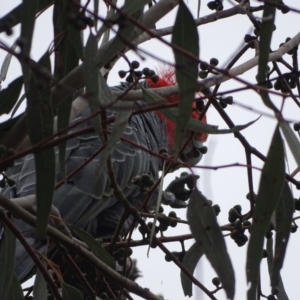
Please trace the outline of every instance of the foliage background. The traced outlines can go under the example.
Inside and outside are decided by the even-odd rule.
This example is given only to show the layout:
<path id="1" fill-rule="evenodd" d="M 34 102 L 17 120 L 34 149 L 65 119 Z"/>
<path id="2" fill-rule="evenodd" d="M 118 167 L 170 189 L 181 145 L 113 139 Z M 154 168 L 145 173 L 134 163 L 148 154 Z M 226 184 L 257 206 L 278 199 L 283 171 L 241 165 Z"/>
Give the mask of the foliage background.
<path id="1" fill-rule="evenodd" d="M 249 203 L 245 197 L 248 192 L 246 168 L 241 166 L 213 170 L 196 168 L 201 177 L 199 185 L 201 191 L 215 203 L 219 204 L 222 211 L 218 218 L 219 224 L 227 224 L 228 211 L 234 204 L 241 204 L 244 212 L 249 209 Z M 244 45 L 243 40 L 245 34 L 253 32 L 253 26 L 246 15 L 239 15 L 207 24 L 199 27 L 200 43 L 200 59 L 207 62 L 212 56 L 219 59 L 221 67 L 225 66 L 235 53 Z M 235 105 L 229 106 L 225 110 L 235 124 L 244 124 L 262 115 L 257 122 L 242 132 L 250 144 L 266 155 L 268 150 L 276 122 L 271 111 L 264 106 L 259 95 L 253 91 L 242 91 L 233 93 Z M 182 299 L 183 295 L 179 280 L 179 271 L 177 267 L 164 261 L 164 254 L 157 249 L 151 250 L 149 259 L 146 255 L 147 247 L 141 247 L 133 252 L 138 259 L 139 268 L 143 271 L 143 277 L 138 279 L 138 283 L 149 288 L 154 292 L 163 294 L 166 299 Z M 211 166 L 219 166 L 236 163 L 245 164 L 245 156 L 243 148 L 237 139 L 232 135 L 209 136 L 208 144 L 209 152 L 202 161 L 200 165 Z M 297 272 L 300 268 L 300 262 L 298 258 L 299 238 L 297 232 L 291 236 L 282 273 L 285 286 L 290 299 L 296 299 L 300 293 Z M 52 16 L 50 8 L 37 20 L 33 42 L 32 59 L 38 59 L 44 53 L 52 39 L 52 29 L 50 24 Z M 230 238 L 226 238 L 229 253 L 234 265 L 237 280 L 236 289 L 236 299 L 244 299 L 246 290 L 245 265 L 246 246 L 239 248 Z M 288 36 L 292 37 L 298 33 L 299 12 L 290 12 L 284 15 L 277 11 L 276 20 L 276 30 L 273 35 L 271 48 L 276 49 Z M 142 47 L 169 62 L 173 62 L 171 49 L 152 39 Z M 205 286 L 214 289 L 211 280 L 215 275 L 208 262 L 202 259 L 201 265 L 196 272 Z M 299 121 L 299 110 L 288 97 L 283 112 L 286 119 L 292 123 Z M 120 80 L 117 73 L 120 69 L 126 69 L 126 65 L 122 59 L 115 65 L 109 76 L 108 82 L 111 86 L 117 84 Z M 6 80 L 3 84 L 3 88 L 15 78 L 21 74 L 20 66 L 13 58 Z M 207 114 L 209 123 L 218 125 L 222 128 L 227 128 L 225 123 L 216 111 L 211 108 Z M 173 25 L 175 16 L 175 9 L 156 25 L 158 29 Z M 262 264 L 262 287 L 268 296 L 269 283 L 265 260 Z M 254 68 L 239 76 L 254 85 L 258 68 Z M 235 89 L 243 86 L 234 80 L 230 80 L 221 85 L 220 92 Z M 20 3 L 17 1 L 5 1 L 1 6 L 1 16 L 12 8 Z M 8 37 L 1 33 L 1 40 L 11 45 L 18 34 L 19 26 L 15 27 L 13 36 Z M 186 226 L 179 226 L 167 233 L 176 235 L 190 232 Z M 212 13 L 206 6 L 207 1 L 201 0 L 200 17 Z M 295 170 L 296 162 L 287 148 L 288 165 L 291 171 Z M 198 1 L 188 1 L 188 5 L 196 19 Z M 256 193 L 261 172 L 254 169 L 253 178 Z M 146 61 L 142 62 L 142 66 L 157 66 L 157 60 L 147 57 Z M 241 59 L 238 64 L 251 59 L 254 54 L 254 50 L 250 50 Z M 296 1 L 286 0 L 285 4 L 299 10 L 300 6 Z M 259 159 L 253 157 L 252 165 L 260 169 L 263 164 Z M 179 243 L 167 244 L 170 249 L 175 251 L 181 249 Z M 231 1 L 224 1 L 225 10 L 238 3 Z M 135 53 L 128 53 L 129 60 L 137 59 Z M 222 291 L 217 294 L 217 299 L 226 299 Z M 281 97 L 271 96 L 275 103 L 280 103 Z M 250 1 L 253 6 L 261 5 L 261 1 Z M 5 51 L 0 50 L 0 61 L 5 57 Z M 294 197 L 299 198 L 299 192 L 293 187 Z M 185 211 L 180 211 L 180 217 L 185 218 Z M 140 239 L 140 235 L 136 231 L 134 238 Z M 200 299 L 197 291 L 193 299 Z M 262 13 L 258 11 L 255 15 L 260 18 Z M 169 181 L 173 178 L 173 174 L 168 176 Z M 291 56 L 285 56 L 290 63 Z M 239 104 L 249 107 L 243 107 Z"/>

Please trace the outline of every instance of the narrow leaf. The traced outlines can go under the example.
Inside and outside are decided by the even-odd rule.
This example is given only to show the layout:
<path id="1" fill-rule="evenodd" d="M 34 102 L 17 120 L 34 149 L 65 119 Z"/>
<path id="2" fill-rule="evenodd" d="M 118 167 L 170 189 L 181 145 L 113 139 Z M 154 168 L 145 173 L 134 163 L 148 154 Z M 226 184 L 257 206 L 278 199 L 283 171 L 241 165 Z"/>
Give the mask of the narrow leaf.
<path id="1" fill-rule="evenodd" d="M 271 277 L 273 265 L 273 258 L 274 260 L 273 253 L 273 239 L 272 237 L 268 239 L 267 238 L 266 249 L 268 251 L 268 255 L 267 259 L 269 275 L 271 280 Z M 276 296 L 278 300 L 289 300 L 288 296 L 286 293 L 281 276 L 279 273 L 279 278 L 278 285 L 275 287 L 277 288 L 279 292 Z"/>
<path id="2" fill-rule="evenodd" d="M 8 297 L 13 279 L 14 269 L 14 258 L 16 243 L 16 239 L 13 233 L 7 228 L 6 228 L 4 232 L 4 236 L 2 242 L 1 240 L 0 255 L 0 291 L 1 299 L 9 299 Z"/>
<path id="3" fill-rule="evenodd" d="M 115 269 L 115 261 L 114 259 L 103 246 L 88 233 L 85 231 L 81 229 L 71 225 L 69 225 L 69 226 L 80 239 L 88 245 L 88 246 L 97 257 L 111 268 Z"/>
<path id="4" fill-rule="evenodd" d="M 29 84 L 26 84 L 27 110 L 27 122 L 29 135 L 32 145 L 36 145 L 53 134 L 53 116 L 51 104 L 51 92 L 50 83 L 48 79 L 42 77 L 38 74 L 33 73 L 30 77 Z M 42 236 L 44 233 L 47 225 L 53 197 L 55 180 L 55 156 L 53 147 L 34 154 L 36 171 L 36 185 L 37 207 L 37 221 L 36 232 L 37 236 Z M 51 66 L 49 56 L 47 52 L 39 62 L 40 66 L 46 69 L 50 70 Z"/>
<path id="5" fill-rule="evenodd" d="M 21 38 L 23 42 L 23 46 L 21 48 L 21 57 L 30 57 L 30 53 L 33 34 L 35 21 L 35 16 L 38 9 L 38 0 L 23 0 L 23 4 L 21 18 Z M 26 61 L 21 60 L 22 69 L 24 78 L 24 82 L 29 80 L 30 72 L 30 67 Z"/>
<path id="6" fill-rule="evenodd" d="M 284 159 L 284 151 L 282 139 L 278 127 L 276 127 L 272 140 L 265 164 L 262 171 L 256 203 L 253 215 L 253 224 L 251 228 L 251 233 L 248 247 L 246 269 L 247 277 L 247 281 L 251 283 L 248 293 L 248 300 L 256 299 L 256 292 L 259 275 L 259 269 L 262 256 L 264 237 L 269 227 L 272 215 L 280 198 L 283 186 L 285 176 Z"/>
<path id="7" fill-rule="evenodd" d="M 86 96 L 89 103 L 91 114 L 97 113 L 101 109 L 101 105 L 99 97 L 99 74 L 98 76 L 99 71 L 95 64 L 95 59 L 97 51 L 97 40 L 91 31 L 89 36 L 85 50 L 85 54 L 86 58 L 85 63 L 83 66 L 84 75 L 85 79 L 86 92 Z M 102 136 L 101 123 L 101 119 L 99 114 L 92 118 L 92 122 L 96 132 L 98 133 L 100 137 Z"/>
<path id="8" fill-rule="evenodd" d="M 300 145 L 299 141 L 294 132 L 290 127 L 288 123 L 280 120 L 279 125 L 293 155 L 298 166 L 299 168 L 300 166 Z"/>
<path id="9" fill-rule="evenodd" d="M 78 66 L 79 61 L 79 57 L 82 57 L 83 48 L 81 38 L 81 31 L 75 29 L 73 24 L 70 23 L 66 17 L 65 9 L 68 5 L 68 15 L 79 15 L 80 8 L 78 6 L 70 4 L 67 0 L 54 0 L 53 17 L 53 24 L 54 36 L 59 38 L 54 39 L 55 54 L 54 75 L 57 80 L 61 80 L 63 78 L 76 67 Z M 68 127 L 73 97 L 69 95 L 57 106 L 57 127 L 58 131 L 67 127 Z M 66 141 L 59 144 L 59 155 L 60 171 L 64 179 L 65 177 L 65 163 Z"/>
<path id="10" fill-rule="evenodd" d="M 228 299 L 233 299 L 235 292 L 235 277 L 231 261 L 228 254 L 224 238 L 216 219 L 215 212 L 206 198 L 196 189 L 195 189 L 192 194 L 188 205 L 187 216 L 191 231 L 197 243 L 202 248 L 204 253 L 219 277 Z"/>
<path id="11" fill-rule="evenodd" d="M 175 134 L 175 151 L 179 150 L 180 147 L 192 112 L 192 105 L 197 88 L 198 64 L 194 59 L 173 48 L 175 58 L 176 68 L 176 78 L 179 88 L 179 96 L 178 113 Z M 199 54 L 199 38 L 196 24 L 193 16 L 184 2 L 182 0 L 180 3 L 172 33 L 172 43 L 188 52 L 195 57 L 198 58 Z"/>
<path id="12" fill-rule="evenodd" d="M 0 123 L 0 142 L 5 137 L 7 133 L 9 133 L 11 128 L 22 118 L 23 114 L 20 114 L 20 115 L 12 119 L 10 119 L 4 122 Z"/>
<path id="13" fill-rule="evenodd" d="M 33 292 L 34 300 L 46 300 L 48 299 L 48 295 L 47 284 L 44 278 L 38 267 L 34 283 Z"/>
<path id="14" fill-rule="evenodd" d="M 6 77 L 8 71 L 12 56 L 12 53 L 8 52 L 5 57 L 5 58 L 1 67 L 0 76 L 0 85 L 2 81 L 5 81 Z M 10 50 L 13 51 L 16 49 L 17 45 L 16 41 L 11 47 Z"/>
<path id="15" fill-rule="evenodd" d="M 20 94 L 23 83 L 23 78 L 24 77 L 20 76 L 9 84 L 6 88 L 0 91 L 0 115 L 4 114 L 8 114 L 12 109 L 17 101 Z"/>
<path id="16" fill-rule="evenodd" d="M 22 13 L 24 9 L 24 5 L 25 4 L 21 3 L 8 13 L 0 19 L 0 32 L 4 32 L 7 25 L 8 24 L 12 27 L 20 23 L 21 21 Z M 38 8 L 37 12 L 40 12 L 48 8 L 53 2 L 53 0 L 39 0 L 38 3 Z"/>
<path id="17" fill-rule="evenodd" d="M 24 299 L 23 295 L 23 291 L 19 280 L 15 274 L 14 272 L 10 288 L 9 294 L 7 299 L 10 300 L 22 300 Z M 0 298 L 4 300 L 6 299 L 4 298 Z"/>
<path id="18" fill-rule="evenodd" d="M 130 36 L 132 36 L 136 27 L 131 21 L 126 18 L 120 17 L 119 13 L 117 19 L 119 28 L 115 36 L 110 43 L 106 43 L 109 45 L 106 50 L 101 56 L 97 56 L 97 67 L 100 68 L 110 62 L 114 57 L 118 56 L 120 52 L 124 49 L 124 47 L 128 45 L 127 41 L 131 41 Z M 137 10 L 133 15 L 127 15 L 137 20 L 142 16 L 142 10 Z M 103 31 L 101 27 L 100 31 L 103 32 L 107 29 L 103 26 Z M 133 3 L 138 6 L 136 1 Z"/>
<path id="19" fill-rule="evenodd" d="M 229 129 L 218 129 L 218 126 L 207 124 L 200 121 L 196 119 L 190 117 L 186 129 L 191 131 L 212 134 L 226 134 L 238 132 L 248 127 L 257 121 L 258 119 L 255 120 L 243 125 L 239 125 Z M 156 105 L 159 104 L 168 104 L 164 98 L 152 91 L 143 88 L 143 98 L 147 103 Z M 160 112 L 166 116 L 170 121 L 176 122 L 178 114 L 178 108 L 171 108 L 161 109 Z"/>
<path id="20" fill-rule="evenodd" d="M 274 23 L 276 11 L 276 4 L 279 3 L 279 0 L 270 0 L 264 4 L 262 23 L 259 29 L 260 33 L 259 51 L 258 70 L 257 79 L 258 83 L 266 82 L 266 77 L 268 60 L 270 49 L 270 45 L 273 32 L 274 28 Z M 270 108 L 276 112 L 278 110 L 275 106 L 271 101 L 268 94 L 268 91 L 260 91 L 260 94 L 265 105 Z"/>
<path id="21" fill-rule="evenodd" d="M 271 280 L 271 284 L 274 288 L 278 285 L 280 273 L 283 263 L 290 234 L 291 226 L 293 218 L 294 208 L 294 201 L 289 185 L 285 181 L 283 191 L 275 212 L 276 216 L 276 222 L 275 226 L 276 236 L 275 253 L 275 257 L 273 261 L 273 266 Z"/>
<path id="22" fill-rule="evenodd" d="M 83 299 L 82 295 L 79 290 L 74 287 L 67 284 L 63 282 L 61 282 L 62 288 L 62 299 L 65 300 L 83 300 Z"/>
<path id="23" fill-rule="evenodd" d="M 183 264 L 192 275 L 199 261 L 203 255 L 204 253 L 202 248 L 198 243 L 194 243 L 185 254 L 184 258 L 183 259 Z M 189 296 L 190 297 L 193 295 L 192 290 L 192 281 L 181 271 L 180 276 L 181 274 L 181 282 L 183 290 L 185 296 Z"/>

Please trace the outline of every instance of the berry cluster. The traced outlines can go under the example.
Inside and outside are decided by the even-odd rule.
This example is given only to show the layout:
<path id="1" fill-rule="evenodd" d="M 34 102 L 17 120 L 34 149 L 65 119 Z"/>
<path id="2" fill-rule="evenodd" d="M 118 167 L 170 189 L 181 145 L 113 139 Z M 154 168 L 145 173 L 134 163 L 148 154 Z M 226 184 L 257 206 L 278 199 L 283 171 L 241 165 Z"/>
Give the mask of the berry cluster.
<path id="1" fill-rule="evenodd" d="M 213 68 L 217 66 L 219 63 L 218 59 L 216 58 L 211 58 L 209 64 L 205 62 L 200 63 L 200 69 L 201 69 L 198 74 L 198 75 L 201 79 L 205 79 L 207 77 L 208 73 L 212 73 L 214 74 Z"/>
<path id="2" fill-rule="evenodd" d="M 285 73 L 281 75 L 286 81 L 286 82 L 290 88 L 291 89 L 297 88 L 296 87 L 296 82 L 297 78 L 296 74 L 290 73 Z M 274 84 L 274 88 L 275 90 L 279 90 L 283 93 L 285 93 L 289 92 L 282 78 L 281 77 L 277 79 Z"/>
<path id="3" fill-rule="evenodd" d="M 132 255 L 133 251 L 131 248 L 119 248 L 112 254 L 113 256 L 120 266 L 124 266 L 125 262 L 126 264 L 126 259 Z"/>
<path id="4" fill-rule="evenodd" d="M 130 69 L 126 71 L 124 70 L 120 70 L 118 73 L 120 78 L 124 78 L 127 75 L 126 79 L 125 80 L 130 83 L 134 82 L 134 78 L 138 80 L 147 78 L 151 79 L 154 83 L 158 82 L 160 76 L 156 75 L 155 71 L 150 69 L 146 67 L 141 70 L 143 71 L 135 70 L 139 68 L 140 64 L 138 61 L 132 61 L 130 64 Z"/>
<path id="5" fill-rule="evenodd" d="M 252 224 L 248 221 L 244 221 L 246 222 L 242 223 L 242 207 L 239 205 L 235 205 L 234 207 L 229 210 L 228 217 L 229 222 L 234 226 L 234 228 L 231 233 L 230 236 L 235 242 L 239 247 L 245 245 L 248 240 L 248 238 L 245 234 L 245 227 L 249 227 Z"/>
<path id="6" fill-rule="evenodd" d="M 232 105 L 233 103 L 233 98 L 232 96 L 228 96 L 226 97 L 221 97 L 217 98 L 219 101 L 219 103 L 224 110 L 227 106 L 228 105 Z"/>

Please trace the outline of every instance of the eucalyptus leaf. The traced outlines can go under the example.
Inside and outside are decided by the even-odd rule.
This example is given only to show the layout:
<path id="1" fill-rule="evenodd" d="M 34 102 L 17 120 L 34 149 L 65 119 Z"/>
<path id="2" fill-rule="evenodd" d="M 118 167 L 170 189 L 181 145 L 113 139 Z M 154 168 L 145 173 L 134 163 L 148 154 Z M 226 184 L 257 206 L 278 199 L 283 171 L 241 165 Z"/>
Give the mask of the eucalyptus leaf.
<path id="1" fill-rule="evenodd" d="M 238 125 L 233 127 L 229 129 L 218 129 L 218 126 L 208 124 L 204 123 L 199 120 L 190 117 L 189 121 L 187 125 L 186 129 L 196 132 L 212 134 L 226 134 L 238 132 L 248 127 L 257 121 L 259 118 L 246 124 L 242 125 Z M 162 97 L 154 92 L 147 89 L 143 88 L 143 97 L 146 102 L 153 105 L 162 104 L 168 104 L 168 102 Z M 166 116 L 170 121 L 176 122 L 178 114 L 178 108 L 169 107 L 171 108 L 166 108 L 159 110 L 162 114 Z"/>
<path id="2" fill-rule="evenodd" d="M 48 293 L 47 284 L 44 277 L 41 272 L 39 268 L 38 267 L 34 283 L 33 292 L 34 300 L 47 300 L 48 298 Z"/>
<path id="3" fill-rule="evenodd" d="M 15 274 L 14 272 L 10 288 L 8 297 L 6 298 L 9 300 L 22 300 L 24 299 L 23 295 L 23 291 L 19 280 Z M 5 298 L 2 298 L 2 295 L 1 298 L 1 299 L 5 300 Z"/>
<path id="4" fill-rule="evenodd" d="M 175 58 L 176 70 L 176 78 L 179 88 L 179 96 L 178 113 L 176 122 L 175 139 L 175 145 L 174 145 L 176 152 L 181 147 L 187 126 L 192 113 L 192 106 L 197 88 L 198 64 L 195 60 L 185 53 L 173 48 Z M 172 33 L 172 43 L 188 52 L 195 57 L 198 58 L 199 54 L 199 38 L 196 24 L 193 16 L 183 1 L 180 2 L 180 3 Z"/>
<path id="5" fill-rule="evenodd" d="M 0 85 L 2 81 L 5 81 L 9 67 L 11 61 L 12 55 L 11 51 L 10 53 L 9 51 L 6 55 L 1 67 L 0 76 Z M 16 42 L 11 46 L 10 50 L 14 52 L 17 46 L 17 44 Z"/>
<path id="6" fill-rule="evenodd" d="M 268 239 L 267 238 L 266 249 L 268 252 L 267 262 L 268 264 L 268 269 L 270 276 L 270 280 L 271 278 L 272 271 L 273 265 L 273 258 L 274 260 L 273 253 L 273 239 L 272 237 Z M 279 292 L 276 296 L 278 300 L 289 300 L 288 296 L 285 290 L 282 279 L 280 273 L 279 276 L 278 285 L 275 287 L 277 288 Z"/>
<path id="7" fill-rule="evenodd" d="M 115 261 L 113 257 L 111 256 L 107 250 L 103 248 L 103 246 L 88 233 L 85 231 L 77 227 L 70 225 L 69 226 L 74 233 L 84 242 L 85 242 L 95 255 L 102 261 L 110 267 L 114 269 L 115 269 Z"/>
<path id="8" fill-rule="evenodd" d="M 97 51 L 97 40 L 93 33 L 90 33 L 85 50 L 85 54 L 86 58 L 83 70 L 84 70 L 85 83 L 86 89 L 86 97 L 89 103 L 91 114 L 94 114 L 100 111 L 101 107 L 99 96 L 99 89 L 100 89 L 99 85 L 100 81 L 99 76 L 101 76 L 98 69 L 95 64 L 95 58 Z M 99 114 L 98 114 L 92 118 L 92 122 L 95 129 L 99 136 L 103 139 L 102 135 L 101 124 L 101 119 Z"/>
<path id="9" fill-rule="evenodd" d="M 287 182 L 285 182 L 281 197 L 276 208 L 275 214 L 276 216 L 276 222 L 275 226 L 276 236 L 275 253 L 275 257 L 273 261 L 273 266 L 271 278 L 271 284 L 274 288 L 278 285 L 280 273 L 281 268 L 282 268 L 285 255 L 289 239 L 294 210 L 294 200 L 289 186 Z"/>
<path id="10" fill-rule="evenodd" d="M 21 58 L 30 57 L 30 53 L 33 34 L 35 22 L 35 16 L 38 9 L 38 0 L 23 0 L 23 4 L 21 14 L 21 35 L 20 40 L 22 41 L 21 54 Z M 28 64 L 26 59 L 21 59 L 22 70 L 24 79 L 24 82 L 29 80 L 31 69 L 30 65 Z"/>
<path id="11" fill-rule="evenodd" d="M 16 245 L 16 239 L 13 233 L 6 227 L 3 236 L 4 236 L 1 242 L 0 253 L 0 291 L 1 299 L 9 300 L 10 290 L 13 283 L 14 269 L 14 257 Z"/>
<path id="12" fill-rule="evenodd" d="M 198 245 L 202 248 L 204 253 L 219 277 L 228 299 L 233 299 L 235 292 L 235 279 L 234 272 L 231 261 L 228 254 L 224 238 L 217 222 L 215 213 L 210 203 L 196 187 L 192 194 L 188 205 L 187 216 L 188 221 L 192 234 Z"/>
<path id="13" fill-rule="evenodd" d="M 0 32 L 6 31 L 5 30 L 6 25 L 8 22 L 11 27 L 12 27 L 20 23 L 21 22 L 22 14 L 23 10 L 24 12 L 24 3 L 21 3 L 16 7 L 0 19 Z M 38 5 L 37 13 L 43 11 L 49 7 L 53 2 L 53 0 L 41 0 L 37 1 Z"/>
<path id="14" fill-rule="evenodd" d="M 250 288 L 248 290 L 248 300 L 256 300 L 256 292 L 258 283 L 260 262 L 261 262 L 262 256 L 264 237 L 270 225 L 271 217 L 279 201 L 284 183 L 285 174 L 283 142 L 278 127 L 276 127 L 272 140 L 265 164 L 262 171 L 256 203 L 253 214 L 253 223 L 251 227 L 251 233 L 248 246 L 246 268 L 247 280 L 250 284 Z"/>
<path id="15" fill-rule="evenodd" d="M 79 15 L 79 8 L 75 5 L 68 5 L 70 4 L 68 0 L 54 0 L 53 17 L 53 26 L 54 34 L 57 38 L 54 39 L 55 54 L 54 67 L 54 75 L 59 81 L 73 70 L 79 63 L 79 57 L 83 58 L 83 47 L 81 39 L 81 32 L 75 28 L 73 24 L 66 19 L 65 10 L 67 5 L 69 8 L 68 14 L 76 16 Z M 59 131 L 68 127 L 73 97 L 69 95 L 57 106 L 57 130 Z M 64 179 L 65 177 L 65 163 L 66 141 L 63 141 L 59 146 L 59 159 L 60 171 Z"/>
<path id="16" fill-rule="evenodd" d="M 16 103 L 20 94 L 23 84 L 23 78 L 24 77 L 20 76 L 9 84 L 6 88 L 0 91 L 0 115 L 4 114 L 8 114 L 12 109 Z"/>
<path id="17" fill-rule="evenodd" d="M 193 274 L 196 267 L 199 261 L 203 255 L 204 253 L 202 248 L 198 243 L 194 243 L 185 254 L 183 260 L 183 264 L 190 273 Z M 183 290 L 185 296 L 189 296 L 190 297 L 193 295 L 192 290 L 192 282 L 181 270 L 180 274 L 181 278 L 181 282 Z"/>
<path id="18" fill-rule="evenodd" d="M 63 282 L 61 282 L 62 288 L 62 299 L 65 300 L 83 300 L 82 294 L 81 294 L 79 290 L 74 287 Z"/>
<path id="19" fill-rule="evenodd" d="M 292 153 L 299 168 L 300 166 L 300 144 L 298 139 L 295 134 L 295 133 L 290 127 L 288 123 L 284 121 L 280 121 L 279 124 L 279 125 Z"/>
<path id="20" fill-rule="evenodd" d="M 30 81 L 26 84 L 27 112 L 26 116 L 29 135 L 32 145 L 36 145 L 53 134 L 53 128 L 54 118 L 51 103 L 51 94 L 50 81 L 46 78 L 40 77 L 39 73 L 35 73 L 33 72 L 30 77 Z M 49 148 L 39 152 L 34 153 L 36 173 L 36 186 L 37 208 L 37 218 L 36 235 L 40 237 L 44 234 L 48 223 L 49 215 L 51 208 L 55 182 L 55 154 L 53 148 Z M 40 66 L 50 71 L 51 69 L 49 54 L 46 52 L 39 62 Z"/>

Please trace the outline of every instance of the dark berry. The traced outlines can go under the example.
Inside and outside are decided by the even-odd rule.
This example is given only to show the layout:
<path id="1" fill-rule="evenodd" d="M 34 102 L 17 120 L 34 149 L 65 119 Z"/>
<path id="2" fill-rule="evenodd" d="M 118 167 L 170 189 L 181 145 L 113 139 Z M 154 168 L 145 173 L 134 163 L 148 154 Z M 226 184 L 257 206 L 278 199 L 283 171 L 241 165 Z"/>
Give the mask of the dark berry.
<path id="1" fill-rule="evenodd" d="M 198 74 L 201 79 L 205 79 L 207 77 L 208 73 L 207 71 L 200 71 Z"/>
<path id="2" fill-rule="evenodd" d="M 159 80 L 159 76 L 157 75 L 153 75 L 155 76 L 151 76 L 151 78 L 152 82 L 157 83 Z"/>
<path id="3" fill-rule="evenodd" d="M 218 216 L 221 211 L 220 206 L 217 204 L 213 205 L 212 207 L 214 211 L 216 216 Z"/>
<path id="4" fill-rule="evenodd" d="M 136 69 L 139 68 L 140 64 L 138 61 L 132 61 L 131 64 L 132 69 Z"/>
<path id="5" fill-rule="evenodd" d="M 146 67 L 147 68 L 143 68 L 142 73 L 147 76 L 148 74 L 149 76 L 150 69 Z"/>
<path id="6" fill-rule="evenodd" d="M 134 73 L 137 78 L 141 78 L 142 76 L 142 72 L 140 71 L 135 71 Z"/>
<path id="7" fill-rule="evenodd" d="M 210 61 L 210 65 L 215 66 L 217 66 L 219 63 L 218 59 L 214 58 L 211 58 Z"/>
<path id="8" fill-rule="evenodd" d="M 290 10 L 290 9 L 287 5 L 283 5 L 280 10 L 281 10 L 282 13 L 285 14 L 289 12 Z"/>
<path id="9" fill-rule="evenodd" d="M 130 73 L 126 78 L 126 81 L 130 83 L 134 82 L 133 81 L 133 77 Z"/>
<path id="10" fill-rule="evenodd" d="M 200 65 L 200 69 L 204 71 L 207 70 L 208 70 L 209 66 L 206 62 L 201 62 Z"/>
<path id="11" fill-rule="evenodd" d="M 212 283 L 217 287 L 220 285 L 220 281 L 218 277 L 216 277 L 212 279 Z"/>
<path id="12" fill-rule="evenodd" d="M 126 76 L 127 72 L 123 70 L 120 70 L 118 73 L 118 74 L 120 78 L 124 78 Z"/>
<path id="13" fill-rule="evenodd" d="M 215 10 L 217 7 L 217 3 L 214 1 L 210 1 L 212 2 L 208 2 L 207 5 L 210 10 Z"/>
<path id="14" fill-rule="evenodd" d="M 300 199 L 295 199 L 295 210 L 298 210 L 299 212 L 300 208 Z M 296 123 L 299 125 L 300 127 L 300 124 Z M 298 128 L 297 132 L 299 130 Z"/>
<path id="15" fill-rule="evenodd" d="M 267 250 L 265 249 L 263 249 L 262 256 L 262 258 L 264 258 L 268 257 L 269 254 Z"/>

